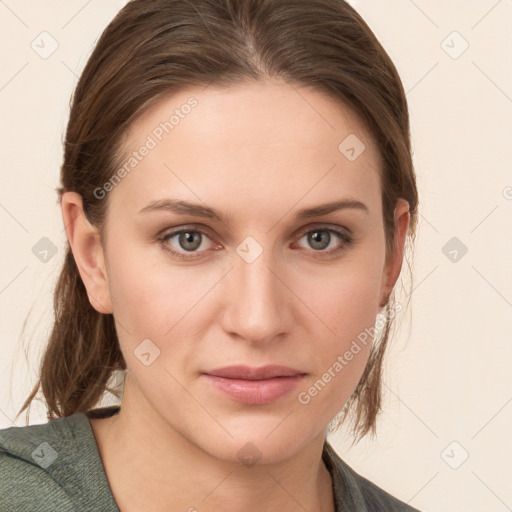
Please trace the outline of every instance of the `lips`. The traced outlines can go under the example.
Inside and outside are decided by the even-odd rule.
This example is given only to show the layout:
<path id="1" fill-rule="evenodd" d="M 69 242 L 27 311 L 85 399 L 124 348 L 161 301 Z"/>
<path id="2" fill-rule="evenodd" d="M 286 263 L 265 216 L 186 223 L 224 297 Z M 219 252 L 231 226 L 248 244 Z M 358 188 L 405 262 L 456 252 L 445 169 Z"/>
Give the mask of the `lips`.
<path id="1" fill-rule="evenodd" d="M 277 365 L 269 365 L 262 367 L 251 367 L 243 365 L 237 365 L 211 370 L 204 372 L 208 375 L 230 379 L 251 380 L 249 381 L 270 379 L 278 377 L 291 377 L 305 374 L 305 372 L 289 367 Z"/>
<path id="2" fill-rule="evenodd" d="M 210 387 L 219 391 L 224 395 L 237 402 L 247 405 L 261 405 L 270 404 L 291 393 L 305 377 L 305 373 L 293 368 L 283 366 L 271 365 L 257 368 L 240 365 L 221 368 L 206 372 L 202 375 Z"/>

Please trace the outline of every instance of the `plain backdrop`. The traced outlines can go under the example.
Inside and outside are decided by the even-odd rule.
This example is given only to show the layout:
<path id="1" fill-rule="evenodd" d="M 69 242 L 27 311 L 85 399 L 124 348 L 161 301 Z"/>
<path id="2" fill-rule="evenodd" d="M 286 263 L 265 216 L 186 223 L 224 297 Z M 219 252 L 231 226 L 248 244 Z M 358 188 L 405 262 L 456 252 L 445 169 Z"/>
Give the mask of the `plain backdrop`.
<path id="1" fill-rule="evenodd" d="M 401 499 L 422 510 L 435 512 L 498 512 L 512 510 L 512 443 L 510 439 L 512 412 L 511 360 L 512 294 L 511 239 L 512 227 L 512 0 L 361 0 L 352 2 L 394 60 L 404 84 L 410 106 L 414 157 L 420 195 L 420 214 L 411 305 L 387 354 L 384 412 L 380 418 L 377 440 L 367 439 L 352 448 L 342 429 L 329 438 L 337 451 L 357 471 Z M 65 236 L 56 194 L 71 93 L 97 38 L 125 2 L 121 0 L 88 0 L 48 1 L 0 0 L 0 149 L 1 163 L 0 212 L 1 234 L 0 298 L 0 428 L 24 424 L 24 415 L 13 423 L 13 418 L 35 382 L 38 361 L 51 324 L 53 286 L 62 262 Z M 34 407 L 30 423 L 46 422 L 43 408 Z M 45 262 L 37 249 L 55 246 Z M 41 37 L 50 55 L 41 55 Z M 20 332 L 30 311 L 24 337 Z"/>

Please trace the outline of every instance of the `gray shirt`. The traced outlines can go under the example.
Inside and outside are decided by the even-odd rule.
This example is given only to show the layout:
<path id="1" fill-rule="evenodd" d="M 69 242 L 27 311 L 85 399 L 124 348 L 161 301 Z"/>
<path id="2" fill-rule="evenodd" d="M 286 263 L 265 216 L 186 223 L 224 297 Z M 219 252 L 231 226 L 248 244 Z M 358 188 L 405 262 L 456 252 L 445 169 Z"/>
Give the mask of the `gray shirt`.
<path id="1" fill-rule="evenodd" d="M 119 512 L 108 482 L 89 419 L 110 416 L 119 411 L 119 406 L 109 406 L 50 421 L 44 424 L 0 429 L 0 512 Z M 420 512 L 398 500 L 352 470 L 337 454 L 326 439 L 323 449 L 322 457 L 333 481 L 333 494 L 337 512 Z"/>

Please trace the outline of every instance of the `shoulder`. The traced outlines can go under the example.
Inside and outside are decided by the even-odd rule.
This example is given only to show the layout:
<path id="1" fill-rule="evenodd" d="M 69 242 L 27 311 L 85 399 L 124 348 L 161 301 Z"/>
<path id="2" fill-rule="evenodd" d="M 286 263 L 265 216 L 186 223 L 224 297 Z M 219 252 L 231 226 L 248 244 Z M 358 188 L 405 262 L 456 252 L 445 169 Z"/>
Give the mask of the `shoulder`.
<path id="1" fill-rule="evenodd" d="M 366 502 L 367 506 L 369 512 L 386 510 L 388 512 L 419 512 L 418 509 L 414 508 L 393 496 L 367 479 L 358 474 L 349 467 L 357 481 L 362 494 Z"/>
<path id="2" fill-rule="evenodd" d="M 12 427 L 0 430 L 0 510 L 12 512 L 35 510 L 43 512 L 48 511 L 73 511 L 74 507 L 65 490 L 48 470 L 58 457 L 58 452 L 54 449 L 52 441 L 53 435 L 53 429 L 46 424 L 21 427 Z"/>
<path id="3" fill-rule="evenodd" d="M 31 511 L 46 512 L 91 511 L 95 510 L 116 511 L 115 503 L 111 494 L 92 430 L 87 417 L 84 413 L 76 413 L 70 416 L 49 421 L 49 423 L 0 429 L 0 511 L 5 512 Z"/>
<path id="4" fill-rule="evenodd" d="M 368 512 L 421 512 L 416 509 L 396 498 L 372 482 L 360 475 L 341 459 L 329 443 L 326 442 L 324 449 L 326 464 L 330 464 L 330 468 L 333 479 L 334 492 L 343 511 L 343 506 L 350 510 L 352 509 Z"/>

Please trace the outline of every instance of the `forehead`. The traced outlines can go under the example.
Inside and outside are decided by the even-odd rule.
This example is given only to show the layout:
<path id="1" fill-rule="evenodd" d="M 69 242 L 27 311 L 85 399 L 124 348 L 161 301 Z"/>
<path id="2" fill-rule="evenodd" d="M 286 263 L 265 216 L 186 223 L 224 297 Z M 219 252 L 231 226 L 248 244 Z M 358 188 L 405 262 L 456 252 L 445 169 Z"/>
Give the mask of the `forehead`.
<path id="1" fill-rule="evenodd" d="M 380 204 L 380 187 L 379 183 L 380 155 L 371 136 L 352 109 L 324 93 L 278 80 L 264 82 L 256 82 L 221 88 L 210 86 L 182 90 L 159 100 L 132 124 L 123 143 L 123 165 L 132 160 L 133 166 L 127 165 L 128 175 L 114 191 L 114 195 L 130 194 L 134 208 L 143 207 L 149 200 L 179 196 L 197 201 L 203 198 L 219 205 L 229 200 L 231 205 L 247 206 L 249 200 L 256 208 L 259 200 L 264 208 L 279 195 L 282 207 L 290 207 L 307 194 L 302 207 L 310 201 L 337 199 L 343 196 L 365 196 L 368 203 Z M 134 162 L 133 152 L 138 152 L 144 146 L 151 148 Z"/>
<path id="2" fill-rule="evenodd" d="M 131 126 L 126 135 L 125 142 L 127 147 L 134 147 L 142 135 L 151 133 L 156 130 L 157 139 L 160 124 L 171 120 L 173 134 L 194 132 L 196 137 L 217 135 L 216 142 L 226 136 L 239 141 L 245 140 L 249 147 L 255 147 L 261 142 L 269 143 L 268 138 L 274 137 L 275 141 L 283 144 L 291 140 L 296 140 L 299 124 L 303 133 L 302 139 L 310 140 L 310 144 L 332 142 L 325 140 L 329 133 L 335 140 L 351 133 L 357 134 L 362 139 L 370 136 L 355 111 L 348 105 L 323 92 L 310 87 L 299 86 L 280 79 L 241 83 L 239 85 L 227 87 L 201 86 L 178 91 L 163 97 L 144 112 Z M 209 139 L 204 139 L 202 144 L 207 144 Z M 304 124 L 308 125 L 308 129 L 304 131 Z"/>

